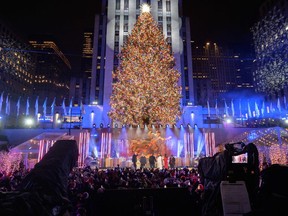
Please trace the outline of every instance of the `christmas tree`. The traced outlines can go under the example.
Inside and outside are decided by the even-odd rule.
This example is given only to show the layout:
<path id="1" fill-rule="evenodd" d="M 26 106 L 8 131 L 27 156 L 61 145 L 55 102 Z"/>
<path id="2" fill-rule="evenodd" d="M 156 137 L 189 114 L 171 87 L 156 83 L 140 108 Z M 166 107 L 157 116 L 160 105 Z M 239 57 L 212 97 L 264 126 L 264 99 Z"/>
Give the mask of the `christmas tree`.
<path id="1" fill-rule="evenodd" d="M 158 125 L 175 124 L 181 115 L 180 108 L 181 88 L 178 84 L 180 73 L 174 69 L 175 61 L 173 54 L 171 52 L 171 48 L 149 11 L 144 10 L 142 6 L 142 11 L 126 41 L 123 45 L 119 55 L 120 65 L 113 73 L 114 82 L 112 85 L 112 94 L 110 100 L 111 111 L 109 112 L 109 116 L 113 121 L 117 121 L 123 124 L 140 125 L 150 125 L 154 124 Z"/>

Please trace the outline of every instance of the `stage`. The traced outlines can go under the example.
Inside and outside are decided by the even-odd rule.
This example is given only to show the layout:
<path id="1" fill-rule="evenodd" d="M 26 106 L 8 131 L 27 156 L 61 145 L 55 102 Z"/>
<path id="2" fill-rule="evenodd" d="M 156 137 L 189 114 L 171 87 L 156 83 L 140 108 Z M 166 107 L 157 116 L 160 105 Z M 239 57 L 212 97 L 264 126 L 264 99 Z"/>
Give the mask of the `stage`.
<path id="1" fill-rule="evenodd" d="M 103 168 L 108 168 L 117 166 L 126 167 L 132 166 L 131 158 L 133 153 L 144 154 L 147 158 L 152 152 L 156 156 L 159 154 L 164 155 L 165 153 L 169 156 L 173 154 L 176 159 L 176 166 L 181 167 L 185 166 L 192 167 L 196 165 L 199 158 L 213 155 L 219 150 L 216 148 L 223 144 L 228 143 L 241 141 L 247 144 L 252 141 L 258 148 L 260 162 L 265 160 L 272 164 L 277 163 L 286 164 L 287 160 L 288 144 L 288 134 L 287 129 L 277 127 L 271 128 L 212 128 L 214 129 L 188 127 L 184 128 L 173 128 L 167 127 L 150 129 L 144 128 L 120 127 L 122 128 L 107 128 L 77 129 L 71 130 L 70 136 L 68 130 L 59 130 L 39 131 L 39 135 L 30 138 L 10 150 L 13 153 L 21 154 L 26 166 L 32 168 L 47 152 L 54 142 L 60 139 L 75 139 L 78 144 L 79 153 L 78 166 L 84 166 L 88 158 L 92 159 L 97 166 Z M 22 134 L 35 133 L 30 130 L 17 131 L 17 137 Z M 13 129 L 9 133 L 13 135 Z"/>

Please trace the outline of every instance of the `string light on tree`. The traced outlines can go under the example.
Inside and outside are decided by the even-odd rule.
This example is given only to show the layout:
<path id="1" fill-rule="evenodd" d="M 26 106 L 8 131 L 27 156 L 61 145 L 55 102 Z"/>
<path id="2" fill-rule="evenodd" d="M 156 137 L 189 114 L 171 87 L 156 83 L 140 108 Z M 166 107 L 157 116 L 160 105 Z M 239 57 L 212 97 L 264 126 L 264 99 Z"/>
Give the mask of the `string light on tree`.
<path id="1" fill-rule="evenodd" d="M 143 4 L 141 7 L 142 12 L 138 18 L 132 30 L 123 46 L 119 55 L 120 63 L 119 67 L 113 72 L 114 83 L 112 85 L 112 94 L 110 100 L 111 109 L 108 116 L 114 121 L 118 121 L 122 124 L 128 124 L 136 126 L 139 124 L 144 125 L 167 125 L 165 124 L 173 125 L 180 117 L 181 113 L 180 109 L 181 87 L 177 85 L 181 74 L 174 68 L 175 64 L 175 60 L 170 46 L 167 42 L 162 31 L 158 27 L 158 25 L 149 12 L 151 6 Z"/>
<path id="2" fill-rule="evenodd" d="M 288 67 L 287 58 L 288 46 L 287 33 L 288 31 L 286 17 L 284 14 L 275 8 L 269 12 L 269 16 L 268 16 L 256 23 L 252 29 L 254 45 L 256 53 L 257 69 L 254 73 L 256 88 L 257 92 L 264 92 L 270 95 L 274 95 L 282 91 L 288 84 Z"/>

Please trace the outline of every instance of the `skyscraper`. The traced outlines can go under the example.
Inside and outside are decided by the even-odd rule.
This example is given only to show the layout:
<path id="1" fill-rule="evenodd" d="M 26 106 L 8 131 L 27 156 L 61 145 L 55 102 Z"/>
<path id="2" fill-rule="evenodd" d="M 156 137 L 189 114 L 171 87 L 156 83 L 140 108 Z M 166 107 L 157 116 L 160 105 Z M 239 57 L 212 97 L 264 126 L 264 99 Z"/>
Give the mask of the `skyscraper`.
<path id="1" fill-rule="evenodd" d="M 112 82 L 113 84 L 112 72 L 119 64 L 117 54 L 121 52 L 121 47 L 126 40 L 134 25 L 140 13 L 140 8 L 143 3 L 148 3 L 151 8 L 151 14 L 158 23 L 160 29 L 162 29 L 165 37 L 170 44 L 175 58 L 176 68 L 182 74 L 178 85 L 182 86 L 182 96 L 181 105 L 184 106 L 194 104 L 193 82 L 193 78 L 191 56 L 189 20 L 182 16 L 182 0 L 123 0 L 102 0 L 102 7 L 101 14 L 95 16 L 93 54 L 91 80 L 90 97 L 90 104 L 97 104 L 103 106 L 102 117 L 102 122 L 109 122 L 107 112 L 111 109 L 109 104 L 112 91 Z"/>
<path id="2" fill-rule="evenodd" d="M 71 66 L 69 61 L 57 45 L 54 38 L 49 36 L 43 35 L 36 35 L 32 36 L 29 42 L 36 52 L 35 56 L 37 60 L 36 68 L 36 72 L 34 80 L 34 94 L 38 96 L 43 100 L 48 97 L 49 102 L 53 100 L 56 94 L 59 104 L 62 98 L 68 98 L 69 92 L 69 86 L 71 71 Z"/>
<path id="3" fill-rule="evenodd" d="M 204 45 L 193 42 L 192 44 L 193 62 L 193 75 L 194 81 L 195 99 L 198 105 L 206 106 L 207 100 L 215 101 L 220 95 L 235 89 L 236 87 L 236 73 L 238 69 L 238 64 L 240 63 L 239 56 L 235 55 L 231 50 L 222 48 L 215 43 L 208 42 Z"/>

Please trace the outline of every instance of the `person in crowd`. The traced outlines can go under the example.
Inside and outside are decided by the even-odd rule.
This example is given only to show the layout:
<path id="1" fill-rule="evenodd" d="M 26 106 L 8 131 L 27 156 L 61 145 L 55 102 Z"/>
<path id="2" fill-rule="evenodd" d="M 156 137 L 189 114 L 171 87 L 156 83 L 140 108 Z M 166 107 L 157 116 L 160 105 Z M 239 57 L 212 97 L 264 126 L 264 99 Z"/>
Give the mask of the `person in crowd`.
<path id="1" fill-rule="evenodd" d="M 170 168 L 175 168 L 175 165 L 176 161 L 174 156 L 172 154 L 169 159 L 169 162 Z"/>
<path id="2" fill-rule="evenodd" d="M 147 159 L 143 153 L 142 154 L 140 158 L 140 169 L 141 169 L 145 168 L 147 161 Z"/>
<path id="3" fill-rule="evenodd" d="M 163 169 L 163 159 L 161 154 L 159 154 L 157 158 L 157 166 L 159 169 Z"/>
<path id="4" fill-rule="evenodd" d="M 164 164 L 164 168 L 167 169 L 168 169 L 168 161 L 169 159 L 166 153 L 165 152 L 163 160 Z"/>
<path id="5" fill-rule="evenodd" d="M 132 156 L 132 161 L 134 169 L 138 168 L 137 167 L 137 163 L 136 165 L 137 161 L 137 156 L 138 156 L 136 152 L 134 152 L 134 154 Z"/>
<path id="6" fill-rule="evenodd" d="M 155 168 L 155 164 L 157 160 L 156 159 L 156 158 L 153 153 L 152 153 L 149 158 L 149 162 L 150 166 L 151 169 Z"/>

